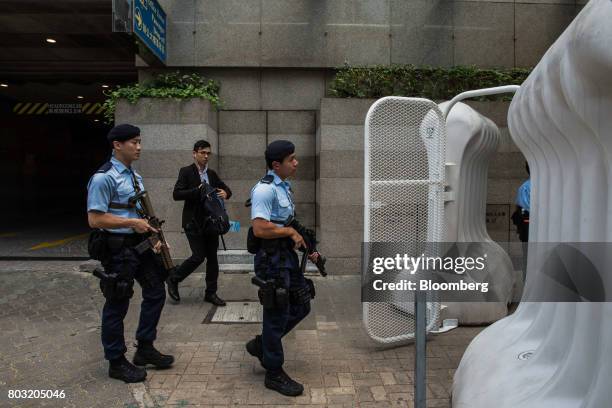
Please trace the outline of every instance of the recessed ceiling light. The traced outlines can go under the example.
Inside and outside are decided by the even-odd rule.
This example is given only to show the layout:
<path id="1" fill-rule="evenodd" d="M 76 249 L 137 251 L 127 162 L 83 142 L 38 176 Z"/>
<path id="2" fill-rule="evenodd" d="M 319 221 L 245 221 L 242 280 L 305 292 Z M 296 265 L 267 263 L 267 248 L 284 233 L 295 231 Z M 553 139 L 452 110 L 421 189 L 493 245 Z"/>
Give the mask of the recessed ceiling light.
<path id="1" fill-rule="evenodd" d="M 99 119 L 94 119 L 94 122 L 99 122 Z"/>
<path id="2" fill-rule="evenodd" d="M 2 87 L 6 87 L 4 88 L 8 87 L 8 84 L 2 83 L 0 85 Z"/>
<path id="3" fill-rule="evenodd" d="M 77 96 L 78 99 L 83 99 L 83 96 L 79 96 L 81 95 Z"/>
<path id="4" fill-rule="evenodd" d="M 56 40 L 52 38 L 47 38 L 46 41 L 48 43 L 56 43 Z"/>
<path id="5" fill-rule="evenodd" d="M 110 86 L 108 85 L 104 84 L 100 86 L 103 88 L 107 88 Z"/>

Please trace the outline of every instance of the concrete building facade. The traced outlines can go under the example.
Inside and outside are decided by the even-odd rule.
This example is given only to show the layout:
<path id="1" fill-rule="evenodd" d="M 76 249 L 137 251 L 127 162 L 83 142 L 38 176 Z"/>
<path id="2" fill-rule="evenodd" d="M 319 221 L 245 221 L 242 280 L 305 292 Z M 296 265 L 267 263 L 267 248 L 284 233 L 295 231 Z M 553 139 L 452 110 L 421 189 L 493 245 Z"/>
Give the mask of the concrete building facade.
<path id="1" fill-rule="evenodd" d="M 146 100 L 133 106 L 123 103 L 118 106 L 117 121 L 131 121 L 143 127 L 146 143 L 140 169 L 154 195 L 156 203 L 168 221 L 169 235 L 175 257 L 182 258 L 188 255 L 187 241 L 180 231 L 180 203 L 171 202 L 171 191 L 180 166 L 190 163 L 192 143 L 199 138 L 209 139 L 217 156 L 211 164 L 235 193 L 228 205 L 231 218 L 241 222 L 243 230 L 226 236 L 229 249 L 244 249 L 250 211 L 243 206 L 251 188 L 265 172 L 263 153 L 266 143 L 281 138 L 292 140 L 296 145 L 301 166 L 294 183 L 298 215 L 305 224 L 317 228 L 322 250 L 330 259 L 330 272 L 341 274 L 359 273 L 359 254 L 363 225 L 363 122 L 368 108 L 373 100 L 329 99 L 328 90 L 335 68 L 344 64 L 363 65 L 411 64 L 440 66 L 473 65 L 480 67 L 532 67 L 583 6 L 584 1 L 564 0 L 521 1 L 339 0 L 162 0 L 162 4 L 168 16 L 168 60 L 166 69 L 152 68 L 139 62 L 139 80 L 144 81 L 157 72 L 181 70 L 200 73 L 220 82 L 223 107 L 216 112 L 204 101 L 165 102 Z M 488 203 L 489 230 L 493 238 L 502 241 L 515 240 L 509 218 L 516 189 L 526 176 L 523 157 L 508 137 L 506 121 L 508 102 L 473 103 L 475 108 L 495 121 L 504 134 L 504 140 L 490 168 Z"/>

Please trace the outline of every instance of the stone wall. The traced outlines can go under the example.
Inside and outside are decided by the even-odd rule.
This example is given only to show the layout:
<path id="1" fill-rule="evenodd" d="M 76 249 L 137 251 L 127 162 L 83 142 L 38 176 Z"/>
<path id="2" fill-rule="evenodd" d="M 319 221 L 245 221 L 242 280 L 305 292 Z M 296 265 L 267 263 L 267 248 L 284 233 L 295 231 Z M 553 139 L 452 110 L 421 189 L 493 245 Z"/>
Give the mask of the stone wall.
<path id="1" fill-rule="evenodd" d="M 241 222 L 241 232 L 227 234 L 225 238 L 229 249 L 246 249 L 246 235 L 250 222 L 250 209 L 244 206 L 245 201 L 249 198 L 251 189 L 266 172 L 264 153 L 267 144 L 275 140 L 282 139 L 290 140 L 295 144 L 299 163 L 298 171 L 295 178 L 291 181 L 293 188 L 297 214 L 302 222 L 309 227 L 314 227 L 315 205 L 315 111 L 237 111 L 225 110 L 219 112 L 219 174 L 234 193 L 226 206 L 231 219 Z"/>
<path id="2" fill-rule="evenodd" d="M 317 233 L 321 250 L 328 258 L 328 270 L 333 273 L 350 274 L 360 274 L 360 254 L 363 237 L 363 210 L 364 170 L 363 157 L 364 125 L 366 113 L 374 100 L 364 99 L 350 99 L 326 98 L 321 101 L 320 119 L 317 131 L 317 153 L 319 157 L 317 184 Z"/>
<path id="3" fill-rule="evenodd" d="M 186 258 L 189 254 L 189 248 L 181 226 L 182 202 L 173 202 L 172 193 L 178 174 L 179 168 L 193 163 L 192 153 L 194 142 L 199 139 L 206 139 L 211 143 L 214 154 L 209 165 L 215 170 L 218 166 L 218 157 L 217 113 L 213 110 L 209 102 L 199 99 L 177 100 L 167 100 L 144 98 L 134 105 L 122 100 L 118 102 L 115 117 L 115 123 L 130 123 L 140 127 L 143 143 L 143 151 L 140 159 L 133 166 L 143 176 L 145 189 L 150 192 L 153 206 L 158 217 L 165 220 L 164 230 L 166 238 L 172 248 L 172 255 L 176 258 Z"/>
<path id="4" fill-rule="evenodd" d="M 476 1 L 442 0 L 335 0 L 322 1 L 302 0 L 231 0 L 159 0 L 168 15 L 168 66 L 198 67 L 335 67 L 344 64 L 424 64 L 440 66 L 465 65 L 492 66 L 496 67 L 533 66 L 584 5 L 586 0 L 480 0 Z"/>

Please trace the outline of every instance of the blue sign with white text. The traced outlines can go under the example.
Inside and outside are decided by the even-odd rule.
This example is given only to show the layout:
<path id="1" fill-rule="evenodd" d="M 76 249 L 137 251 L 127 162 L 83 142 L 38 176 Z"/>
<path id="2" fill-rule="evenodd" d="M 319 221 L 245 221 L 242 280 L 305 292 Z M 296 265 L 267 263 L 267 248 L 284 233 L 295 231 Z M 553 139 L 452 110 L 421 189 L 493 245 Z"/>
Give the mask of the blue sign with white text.
<path id="1" fill-rule="evenodd" d="M 160 5 L 157 0 L 134 0 L 133 21 L 133 31 L 138 37 L 152 52 L 152 53 L 164 63 L 166 62 L 166 14 Z"/>

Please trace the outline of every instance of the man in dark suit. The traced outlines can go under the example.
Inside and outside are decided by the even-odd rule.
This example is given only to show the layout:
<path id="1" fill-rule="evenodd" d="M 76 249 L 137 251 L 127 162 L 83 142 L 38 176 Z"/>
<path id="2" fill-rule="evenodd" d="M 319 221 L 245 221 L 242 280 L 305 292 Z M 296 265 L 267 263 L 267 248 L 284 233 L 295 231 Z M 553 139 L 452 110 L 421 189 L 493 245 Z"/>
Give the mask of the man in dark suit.
<path id="1" fill-rule="evenodd" d="M 198 227 L 201 223 L 201 215 L 197 208 L 200 203 L 200 191 L 205 182 L 217 190 L 218 196 L 226 200 L 230 198 L 232 193 L 228 186 L 220 179 L 216 172 L 208 168 L 208 162 L 212 153 L 210 144 L 204 140 L 200 140 L 195 143 L 193 150 L 194 163 L 180 169 L 178 179 L 174 188 L 173 195 L 174 201 L 185 200 L 182 215 L 182 226 L 187 236 L 192 253 L 191 257 L 184 261 L 167 280 L 169 297 L 180 303 L 180 297 L 177 285 L 188 276 L 206 260 L 206 288 L 204 300 L 218 306 L 225 306 L 225 302 L 216 294 L 219 269 L 217 253 L 220 238 L 216 235 L 206 235 L 201 233 Z"/>

